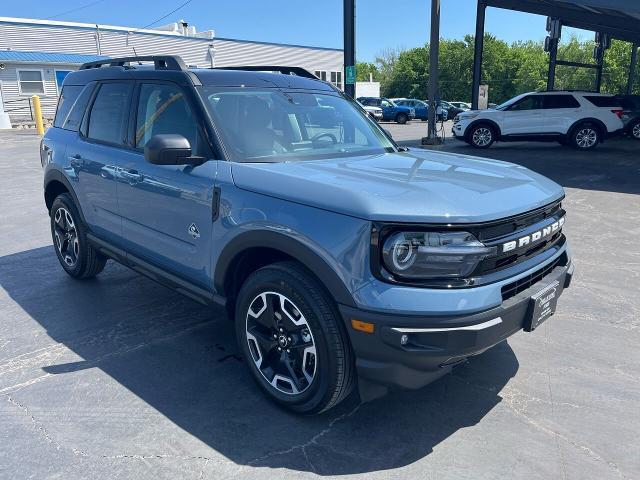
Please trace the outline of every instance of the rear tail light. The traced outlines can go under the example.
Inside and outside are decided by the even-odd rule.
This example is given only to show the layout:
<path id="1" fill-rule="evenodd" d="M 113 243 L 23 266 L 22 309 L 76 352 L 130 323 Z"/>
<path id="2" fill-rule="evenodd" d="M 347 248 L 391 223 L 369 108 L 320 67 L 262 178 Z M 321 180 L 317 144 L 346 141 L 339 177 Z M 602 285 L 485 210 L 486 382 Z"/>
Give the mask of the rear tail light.
<path id="1" fill-rule="evenodd" d="M 622 119 L 623 115 L 623 110 L 621 109 L 616 109 L 614 110 L 610 110 L 620 119 Z"/>

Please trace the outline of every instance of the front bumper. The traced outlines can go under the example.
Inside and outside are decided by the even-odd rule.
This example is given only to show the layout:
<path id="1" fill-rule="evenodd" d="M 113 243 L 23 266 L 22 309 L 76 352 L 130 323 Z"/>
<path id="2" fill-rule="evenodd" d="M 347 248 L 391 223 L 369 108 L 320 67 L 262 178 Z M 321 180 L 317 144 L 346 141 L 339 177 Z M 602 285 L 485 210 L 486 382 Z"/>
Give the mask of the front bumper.
<path id="1" fill-rule="evenodd" d="M 356 366 L 360 379 L 388 386 L 415 389 L 430 383 L 450 371 L 453 366 L 463 362 L 466 358 L 483 352 L 524 328 L 532 295 L 557 280 L 559 284 L 558 297 L 570 284 L 573 273 L 573 265 L 570 261 L 567 265 L 557 266 L 541 280 L 494 308 L 475 314 L 429 317 L 406 316 L 369 312 L 340 305 L 340 311 L 345 320 L 356 357 Z M 373 323 L 375 327 L 373 334 L 355 330 L 351 326 L 352 319 Z M 404 346 L 401 342 L 402 335 L 407 335 L 408 341 Z"/>
<path id="2" fill-rule="evenodd" d="M 452 133 L 455 138 L 461 140 L 463 140 L 466 127 L 466 123 L 459 121 L 455 123 L 454 123 L 452 127 Z"/>

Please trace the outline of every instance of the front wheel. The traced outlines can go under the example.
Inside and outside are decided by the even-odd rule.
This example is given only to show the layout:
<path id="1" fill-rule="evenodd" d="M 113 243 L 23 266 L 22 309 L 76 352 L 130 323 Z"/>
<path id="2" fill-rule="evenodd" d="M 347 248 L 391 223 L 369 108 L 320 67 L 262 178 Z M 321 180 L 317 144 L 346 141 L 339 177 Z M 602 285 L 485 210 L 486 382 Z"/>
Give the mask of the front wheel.
<path id="1" fill-rule="evenodd" d="M 473 127 L 468 136 L 469 142 L 472 146 L 476 148 L 485 149 L 491 146 L 495 140 L 495 134 L 493 128 L 484 124 Z"/>
<path id="2" fill-rule="evenodd" d="M 600 131 L 593 123 L 585 122 L 573 129 L 570 139 L 573 147 L 579 150 L 589 150 L 595 148 L 601 140 L 600 135 Z"/>
<path id="3" fill-rule="evenodd" d="M 630 125 L 628 130 L 631 137 L 632 138 L 636 140 L 640 140 L 640 120 L 637 120 Z"/>
<path id="4" fill-rule="evenodd" d="M 239 347 L 244 359 L 255 379 L 268 397 L 287 408 L 300 413 L 315 414 L 329 409 L 345 398 L 352 389 L 355 381 L 355 369 L 352 351 L 341 319 L 334 303 L 306 270 L 294 262 L 283 262 L 270 265 L 254 272 L 244 283 L 238 296 L 235 323 Z"/>

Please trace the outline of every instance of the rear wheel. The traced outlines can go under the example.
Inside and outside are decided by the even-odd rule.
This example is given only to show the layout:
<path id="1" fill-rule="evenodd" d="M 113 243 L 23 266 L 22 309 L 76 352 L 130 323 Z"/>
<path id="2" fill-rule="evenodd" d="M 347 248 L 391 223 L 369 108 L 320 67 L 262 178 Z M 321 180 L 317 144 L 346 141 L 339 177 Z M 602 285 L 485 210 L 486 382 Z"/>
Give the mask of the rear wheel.
<path id="1" fill-rule="evenodd" d="M 294 262 L 281 262 L 259 269 L 246 280 L 238 296 L 235 324 L 240 350 L 256 381 L 271 399 L 291 410 L 307 414 L 315 414 L 331 408 L 345 398 L 352 389 L 355 379 L 355 369 L 352 351 L 343 325 L 334 303 L 306 270 Z"/>
<path id="2" fill-rule="evenodd" d="M 481 125 L 474 126 L 469 133 L 468 138 L 468 143 L 477 148 L 485 149 L 491 146 L 495 140 L 495 134 L 494 129 L 490 126 L 486 124 L 479 124 Z"/>
<path id="3" fill-rule="evenodd" d="M 107 259 L 94 249 L 88 242 L 86 236 L 86 228 L 70 195 L 64 192 L 54 199 L 50 212 L 51 233 L 57 257 L 61 265 L 67 274 L 76 279 L 84 279 L 93 277 L 102 271 L 106 263 Z"/>
<path id="4" fill-rule="evenodd" d="M 576 149 L 583 150 L 587 150 L 595 148 L 601 140 L 600 129 L 594 124 L 590 122 L 585 122 L 574 128 L 570 137 L 571 143 Z"/>
<path id="5" fill-rule="evenodd" d="M 406 124 L 408 120 L 408 116 L 407 115 L 403 113 L 399 113 L 396 117 L 395 119 L 398 124 Z"/>

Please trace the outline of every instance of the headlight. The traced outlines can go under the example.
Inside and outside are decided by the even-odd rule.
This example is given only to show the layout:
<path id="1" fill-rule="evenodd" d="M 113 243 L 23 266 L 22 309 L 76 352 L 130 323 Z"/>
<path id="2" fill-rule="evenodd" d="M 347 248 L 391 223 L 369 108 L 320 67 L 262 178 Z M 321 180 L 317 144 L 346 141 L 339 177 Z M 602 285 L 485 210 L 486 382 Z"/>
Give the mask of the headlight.
<path id="1" fill-rule="evenodd" d="M 496 253 L 496 247 L 487 247 L 476 239 L 473 235 L 467 232 L 398 232 L 391 235 L 384 241 L 382 253 L 384 265 L 392 274 L 409 280 L 432 279 L 440 278 L 445 279 L 464 277 L 472 273 L 481 261 L 491 255 Z"/>
<path id="2" fill-rule="evenodd" d="M 469 120 L 475 118 L 479 115 L 479 112 L 475 112 L 473 113 L 468 113 L 460 114 L 459 117 L 460 120 Z"/>

